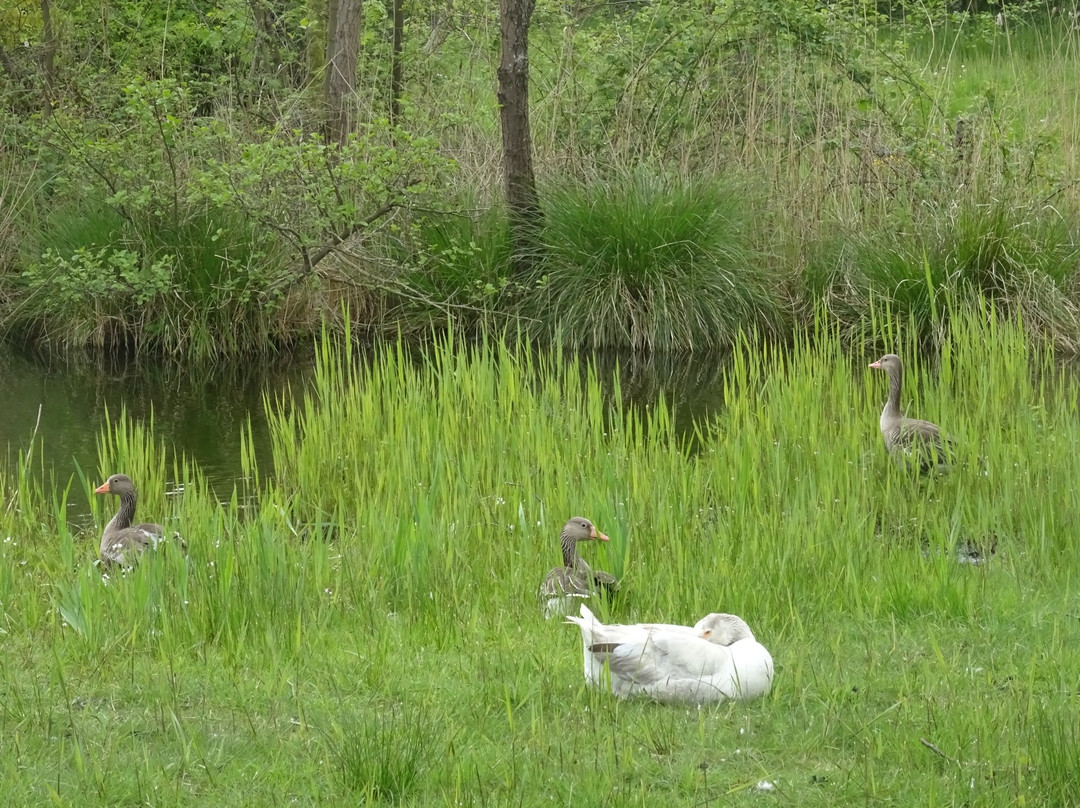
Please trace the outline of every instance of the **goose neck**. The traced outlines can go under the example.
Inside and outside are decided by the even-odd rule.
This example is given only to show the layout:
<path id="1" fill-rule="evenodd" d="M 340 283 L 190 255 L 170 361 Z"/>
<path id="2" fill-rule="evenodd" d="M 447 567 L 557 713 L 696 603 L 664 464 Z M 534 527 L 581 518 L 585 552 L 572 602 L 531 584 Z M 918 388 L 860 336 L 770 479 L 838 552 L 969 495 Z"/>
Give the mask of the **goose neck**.
<path id="1" fill-rule="evenodd" d="M 902 392 L 902 371 L 898 369 L 888 373 L 889 383 L 889 391 L 883 414 L 888 417 L 901 417 L 900 404 Z"/>
<path id="2" fill-rule="evenodd" d="M 126 529 L 131 525 L 135 512 L 137 499 L 134 492 L 126 492 L 119 495 L 120 502 L 120 506 L 116 514 L 108 524 L 105 532 L 109 532 Z"/>
<path id="3" fill-rule="evenodd" d="M 580 557 L 577 551 L 577 541 L 564 532 L 561 536 L 561 543 L 563 562 L 564 567 L 575 568 L 580 561 Z"/>

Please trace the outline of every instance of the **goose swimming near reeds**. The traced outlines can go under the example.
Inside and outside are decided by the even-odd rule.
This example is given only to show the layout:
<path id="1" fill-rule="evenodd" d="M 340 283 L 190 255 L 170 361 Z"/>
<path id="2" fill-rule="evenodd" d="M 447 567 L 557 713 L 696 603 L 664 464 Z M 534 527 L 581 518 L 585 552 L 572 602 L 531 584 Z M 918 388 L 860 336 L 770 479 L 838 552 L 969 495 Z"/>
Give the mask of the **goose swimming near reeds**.
<path id="1" fill-rule="evenodd" d="M 573 609 L 573 605 L 595 594 L 610 593 L 617 587 L 617 581 L 612 575 L 598 570 L 594 571 L 579 554 L 577 544 L 582 541 L 608 541 L 609 537 L 599 531 L 588 519 L 578 516 L 567 521 L 560 534 L 563 566 L 551 569 L 541 584 L 538 594 L 544 608 L 545 619 L 554 615 L 565 616 Z"/>
<path id="2" fill-rule="evenodd" d="M 136 490 L 130 478 L 123 474 L 114 474 L 94 492 L 98 494 L 111 494 L 119 497 L 120 505 L 116 514 L 105 527 L 99 550 L 100 559 L 107 564 L 115 564 L 126 567 L 132 566 L 147 549 L 155 549 L 165 541 L 165 530 L 162 525 L 154 523 L 144 523 L 132 525 L 137 502 Z M 174 534 L 175 539 L 184 550 L 186 545 L 178 534 Z"/>
<path id="3" fill-rule="evenodd" d="M 608 625 L 602 624 L 584 604 L 580 606 L 581 617 L 568 616 L 568 621 L 578 625 L 582 633 L 585 679 L 592 686 L 603 687 L 605 665 L 609 671 L 611 691 L 616 697 L 645 696 L 660 702 L 689 702 L 698 704 L 731 700 L 750 700 L 770 692 L 774 669 L 771 655 L 756 639 L 744 620 L 732 614 L 714 613 L 701 619 L 693 627 L 663 624 Z"/>
<path id="4" fill-rule="evenodd" d="M 940 428 L 932 422 L 903 416 L 900 409 L 903 379 L 903 367 L 900 358 L 893 354 L 887 354 L 868 367 L 885 371 L 889 380 L 889 393 L 880 417 L 879 426 L 887 450 L 899 466 L 916 468 L 920 473 L 947 470 L 952 465 L 956 451 L 955 443 L 941 433 Z"/>

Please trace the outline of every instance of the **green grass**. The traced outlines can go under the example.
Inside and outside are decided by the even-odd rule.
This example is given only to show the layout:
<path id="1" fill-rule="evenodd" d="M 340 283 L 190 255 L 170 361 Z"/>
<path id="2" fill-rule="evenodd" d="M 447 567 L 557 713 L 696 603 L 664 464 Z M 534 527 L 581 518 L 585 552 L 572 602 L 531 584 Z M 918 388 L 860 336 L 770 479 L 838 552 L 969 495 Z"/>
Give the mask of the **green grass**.
<path id="1" fill-rule="evenodd" d="M 190 555 L 165 554 L 105 583 L 90 561 L 114 503 L 91 495 L 97 477 L 43 491 L 25 466 L 3 472 L 0 541 L 2 791 L 12 804 L 301 805 L 681 804 L 844 803 L 1007 805 L 1065 803 L 1077 795 L 1077 605 L 1079 384 L 1015 326 L 988 310 L 986 318 L 955 317 L 934 360 L 913 355 L 911 334 L 892 345 L 908 359 L 907 411 L 942 423 L 960 442 L 968 465 L 945 478 L 919 482 L 899 473 L 886 456 L 876 427 L 885 384 L 825 326 L 786 349 L 742 339 L 723 373 L 725 410 L 703 424 L 693 453 L 680 448 L 671 412 L 662 403 L 637 416 L 604 399 L 596 374 L 563 356 L 497 344 L 443 344 L 419 362 L 393 344 L 362 365 L 348 350 L 323 344 L 314 383 L 296 403 L 272 401 L 275 471 L 254 507 L 218 503 L 180 458 L 171 474 L 187 483 L 182 497 L 163 497 L 167 455 L 148 426 L 121 419 L 101 439 L 101 473 L 123 470 L 137 477 L 141 518 L 159 517 L 186 535 Z M 557 532 L 567 515 L 589 515 L 613 541 L 586 549 L 592 562 L 623 577 L 621 597 L 601 614 L 611 620 L 691 621 L 714 609 L 744 615 L 777 662 L 774 692 L 756 703 L 693 709 L 614 700 L 583 685 L 579 634 L 570 626 L 542 620 L 533 592 L 558 557 Z M 95 529 L 72 535 L 62 504 L 81 495 L 95 502 Z M 973 546 L 992 557 L 978 565 L 957 562 Z M 753 791 L 761 779 L 778 786 L 768 795 Z"/>
<path id="2" fill-rule="evenodd" d="M 729 346 L 741 330 L 783 330 L 782 296 L 777 291 L 782 279 L 751 249 L 747 224 L 752 212 L 744 191 L 718 178 L 696 183 L 665 182 L 641 173 L 607 183 L 552 189 L 546 196 L 542 257 L 537 266 L 535 287 L 521 305 L 531 329 L 548 340 L 588 348 L 629 346 L 635 349 L 698 350 Z"/>
<path id="3" fill-rule="evenodd" d="M 11 304 L 0 319 L 10 334 L 60 354 L 76 355 L 88 347 L 107 352 L 133 348 L 138 353 L 186 357 L 187 361 L 214 360 L 226 356 L 263 354 L 300 337 L 303 331 L 293 313 L 269 288 L 283 260 L 274 242 L 235 213 L 202 206 L 189 207 L 178 220 L 158 218 L 125 219 L 100 196 L 70 199 L 41 215 L 34 252 L 23 257 L 23 271 L 8 279 Z"/>
<path id="4" fill-rule="evenodd" d="M 975 312 L 988 300 L 1008 315 L 1024 319 L 1027 331 L 1036 341 L 1049 340 L 1063 353 L 1074 354 L 1080 347 L 1080 313 L 1072 297 L 1080 259 L 1068 222 L 1059 213 L 997 198 L 981 202 L 970 200 L 915 227 L 896 231 L 877 229 L 835 236 L 815 246 L 804 282 L 810 297 L 827 301 L 829 314 L 852 334 L 864 333 L 874 317 L 874 308 L 886 305 L 894 316 L 910 323 L 924 345 L 936 344 L 950 316 L 957 311 Z"/>

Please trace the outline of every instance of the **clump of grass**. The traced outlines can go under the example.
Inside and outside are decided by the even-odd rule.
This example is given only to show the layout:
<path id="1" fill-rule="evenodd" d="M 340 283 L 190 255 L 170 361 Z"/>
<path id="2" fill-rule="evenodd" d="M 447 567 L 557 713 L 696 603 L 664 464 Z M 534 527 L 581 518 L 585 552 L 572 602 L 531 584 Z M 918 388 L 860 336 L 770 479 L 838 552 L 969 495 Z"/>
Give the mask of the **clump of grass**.
<path id="1" fill-rule="evenodd" d="M 375 716 L 358 719 L 348 726 L 335 725 L 331 749 L 336 760 L 337 778 L 343 792 L 349 796 L 382 803 L 400 804 L 414 795 L 427 769 L 436 758 L 427 741 L 424 730 L 418 719 L 408 719 L 399 715 L 385 717 Z"/>
<path id="2" fill-rule="evenodd" d="M 474 216 L 468 213 L 426 213 L 417 219 L 409 236 L 414 248 L 412 259 L 419 262 L 415 272 L 407 276 L 413 286 L 435 301 L 468 306 L 490 306 L 505 286 L 510 272 L 510 245 L 505 216 L 499 208 L 493 208 Z"/>
<path id="3" fill-rule="evenodd" d="M 662 181 L 637 175 L 605 184 L 552 190 L 545 197 L 545 223 L 541 236 L 544 257 L 536 263 L 535 291 L 530 291 L 522 306 L 533 332 L 566 345 L 597 348 L 629 345 L 636 349 L 679 350 L 719 348 L 731 345 L 742 330 L 779 331 L 784 320 L 777 279 L 760 256 L 751 251 L 745 225 L 750 212 L 743 193 L 720 179 L 692 184 Z"/>
<path id="4" fill-rule="evenodd" d="M 938 209 L 913 228 L 915 232 L 872 229 L 851 235 L 843 248 L 818 252 L 808 277 L 813 279 L 814 296 L 826 300 L 830 310 L 852 335 L 874 323 L 874 305 L 887 309 L 891 317 L 909 324 L 924 346 L 940 346 L 951 316 L 959 312 L 975 314 L 987 303 L 1008 317 L 1021 317 L 1034 339 L 1048 339 L 1060 349 L 1074 354 L 1080 347 L 1080 309 L 1073 299 L 1080 253 L 1072 240 L 1067 223 L 1054 211 L 1011 204 L 1001 199 L 984 203 L 968 202 L 954 210 Z"/>
<path id="5" fill-rule="evenodd" d="M 1073 705 L 1042 705 L 1026 734 L 1030 744 L 1031 761 L 1034 765 L 1034 776 L 1042 785 L 1049 799 L 1062 804 L 1073 804 L 1080 800 L 1080 782 L 1076 777 L 1077 768 L 1080 764 L 1080 736 L 1077 729 L 1077 713 Z"/>

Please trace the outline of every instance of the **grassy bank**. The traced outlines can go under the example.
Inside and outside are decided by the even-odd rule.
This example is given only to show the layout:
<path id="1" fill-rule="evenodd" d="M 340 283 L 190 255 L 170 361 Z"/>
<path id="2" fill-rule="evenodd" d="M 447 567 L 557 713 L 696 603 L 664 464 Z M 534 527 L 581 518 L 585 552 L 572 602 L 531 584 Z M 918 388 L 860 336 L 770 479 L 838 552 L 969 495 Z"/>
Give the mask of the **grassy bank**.
<path id="1" fill-rule="evenodd" d="M 362 368 L 342 349 L 323 346 L 315 382 L 302 402 L 273 402 L 275 480 L 262 483 L 256 508 L 214 502 L 192 468 L 173 472 L 188 482 L 181 496 L 163 496 L 167 454 L 145 426 L 123 423 L 101 439 L 101 467 L 66 495 L 58 487 L 42 491 L 23 468 L 5 471 L 0 594 L 4 648 L 0 684 L 5 753 L 0 781 L 9 802 L 67 805 L 318 804 L 490 805 L 602 803 L 615 805 L 888 802 L 895 805 L 1065 803 L 1077 800 L 1076 609 L 1078 385 L 1011 324 L 960 317 L 950 327 L 939 364 L 909 363 L 909 409 L 946 425 L 972 463 L 946 478 L 918 484 L 897 473 L 885 456 L 876 427 L 885 383 L 826 331 L 782 351 L 742 343 L 724 379 L 727 409 L 701 428 L 698 452 L 679 447 L 667 406 L 633 414 L 601 400 L 595 377 L 564 357 L 494 345 L 446 345 L 421 365 L 391 347 Z M 613 539 L 589 559 L 624 579 L 621 598 L 603 613 L 612 620 L 692 620 L 713 609 L 743 614 L 777 660 L 775 691 L 755 704 L 692 709 L 615 701 L 584 688 L 577 632 L 540 616 L 533 591 L 557 558 L 557 529 L 572 513 L 588 514 Z M 98 529 L 72 535 L 62 502 L 86 496 L 106 473 L 121 469 L 137 477 L 142 517 L 158 516 L 187 536 L 190 557 L 163 556 L 105 584 L 92 564 Z M 114 503 L 98 501 L 96 526 L 104 525 Z"/>
<path id="2" fill-rule="evenodd" d="M 321 141 L 316 86 L 262 88 L 238 101 L 232 84 L 192 80 L 181 51 L 160 76 L 115 63 L 93 77 L 101 97 L 72 85 L 47 120 L 14 113 L 0 120 L 4 167 L 0 191 L 0 332 L 53 353 L 125 351 L 183 358 L 222 358 L 285 350 L 328 327 L 333 334 L 427 336 L 450 323 L 461 334 L 513 332 L 572 347 L 683 351 L 729 347 L 749 328 L 791 339 L 823 305 L 849 340 L 866 331 L 878 304 L 918 324 L 923 344 L 937 345 L 951 311 L 934 298 L 974 310 L 986 298 L 1066 353 L 1080 351 L 1076 225 L 1080 196 L 1076 175 L 1080 60 L 1070 19 L 1012 15 L 1000 27 L 990 15 L 911 14 L 893 21 L 831 4 L 825 13 L 792 1 L 725 10 L 658 2 L 620 12 L 601 4 L 577 16 L 542 8 L 533 22 L 531 68 L 536 168 L 544 216 L 530 269 L 516 272 L 511 264 L 501 185 L 494 77 L 498 34 L 494 13 L 449 21 L 429 48 L 406 38 L 406 104 L 391 127 L 374 83 L 357 96 L 358 136 L 341 147 Z M 387 54 L 376 39 L 365 44 L 365 75 L 377 83 Z M 93 67 L 69 64 L 65 77 Z"/>

